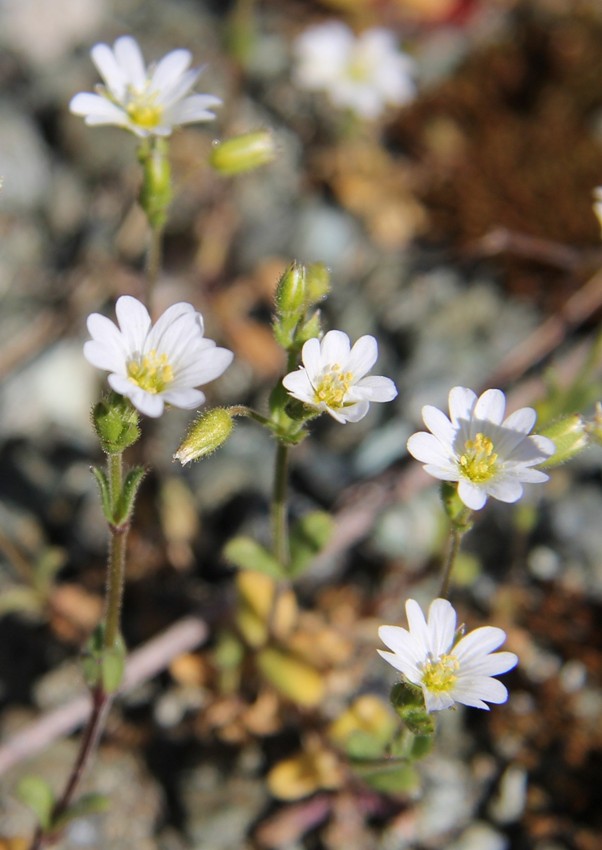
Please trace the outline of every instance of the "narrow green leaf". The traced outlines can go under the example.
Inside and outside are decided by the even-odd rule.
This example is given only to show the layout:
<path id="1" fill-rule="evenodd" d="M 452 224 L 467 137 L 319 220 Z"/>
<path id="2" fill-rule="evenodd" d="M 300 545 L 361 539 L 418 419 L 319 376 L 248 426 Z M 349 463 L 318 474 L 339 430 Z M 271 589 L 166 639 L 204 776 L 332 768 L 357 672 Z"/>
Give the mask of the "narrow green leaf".
<path id="1" fill-rule="evenodd" d="M 302 573 L 325 547 L 333 532 L 334 524 L 331 515 L 322 511 L 316 511 L 307 514 L 293 527 L 290 537 L 290 544 L 291 560 L 290 575 L 294 577 Z"/>
<path id="2" fill-rule="evenodd" d="M 378 792 L 395 795 L 411 792 L 418 788 L 420 780 L 418 772 L 410 762 L 388 761 L 377 766 L 362 764 L 362 762 L 352 762 L 354 772 L 360 776 L 368 785 Z"/>
<path id="3" fill-rule="evenodd" d="M 270 552 L 250 537 L 240 536 L 230 540 L 223 551 L 224 557 L 239 569 L 250 570 L 265 574 L 277 580 L 285 577 L 286 573 L 283 568 Z"/>
<path id="4" fill-rule="evenodd" d="M 57 817 L 52 824 L 52 828 L 57 830 L 61 829 L 70 822 L 78 818 L 107 811 L 109 807 L 110 800 L 104 795 L 96 793 L 89 793 L 80 798 Z"/>
<path id="5" fill-rule="evenodd" d="M 16 792 L 18 798 L 33 811 L 42 829 L 46 830 L 51 826 L 52 818 L 52 813 L 55 803 L 54 794 L 48 782 L 39 776 L 31 775 L 22 778 L 17 785 Z"/>
<path id="6" fill-rule="evenodd" d="M 111 502 L 109 485 L 107 477 L 104 471 L 96 466 L 92 466 L 91 471 L 95 478 L 99 487 L 103 513 L 107 522 L 112 524 L 114 522 Z"/>
<path id="7" fill-rule="evenodd" d="M 138 490 L 143 479 L 146 474 L 146 470 L 142 467 L 133 467 L 126 475 L 115 512 L 114 521 L 114 525 L 121 525 L 129 519 L 132 513 Z"/>

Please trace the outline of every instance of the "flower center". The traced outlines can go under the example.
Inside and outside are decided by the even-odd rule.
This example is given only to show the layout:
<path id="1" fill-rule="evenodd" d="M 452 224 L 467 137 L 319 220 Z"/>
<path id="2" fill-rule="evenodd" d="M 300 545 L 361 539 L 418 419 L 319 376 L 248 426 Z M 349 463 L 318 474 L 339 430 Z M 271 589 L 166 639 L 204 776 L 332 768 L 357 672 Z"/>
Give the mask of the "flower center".
<path id="1" fill-rule="evenodd" d="M 355 83 L 365 83 L 369 81 L 372 73 L 372 65 L 362 54 L 358 54 L 351 57 L 346 69 L 347 77 Z"/>
<path id="2" fill-rule="evenodd" d="M 498 454 L 494 452 L 494 446 L 492 441 L 482 433 L 478 433 L 473 440 L 467 440 L 464 446 L 464 453 L 459 457 L 460 473 L 474 483 L 484 483 L 496 475 Z"/>
<path id="3" fill-rule="evenodd" d="M 449 692 L 453 687 L 457 678 L 457 672 L 460 666 L 458 660 L 452 654 L 443 654 L 437 660 L 429 659 L 422 666 L 422 683 L 425 688 L 431 692 L 436 694 Z"/>
<path id="4" fill-rule="evenodd" d="M 125 107 L 128 115 L 133 123 L 145 129 L 152 129 L 158 126 L 161 122 L 163 115 L 163 107 L 157 103 L 157 94 L 147 89 L 137 90 L 130 87 L 128 91 L 128 101 Z"/>
<path id="5" fill-rule="evenodd" d="M 160 394 L 173 380 L 173 371 L 166 354 L 159 354 L 153 349 L 143 356 L 137 359 L 130 360 L 127 365 L 128 377 L 142 389 L 151 394 Z"/>
<path id="6" fill-rule="evenodd" d="M 322 403 L 332 408 L 337 408 L 343 406 L 346 395 L 353 381 L 353 373 L 349 372 L 343 372 L 339 364 L 334 364 L 330 369 L 323 374 L 315 388 L 315 400 L 318 404 Z"/>

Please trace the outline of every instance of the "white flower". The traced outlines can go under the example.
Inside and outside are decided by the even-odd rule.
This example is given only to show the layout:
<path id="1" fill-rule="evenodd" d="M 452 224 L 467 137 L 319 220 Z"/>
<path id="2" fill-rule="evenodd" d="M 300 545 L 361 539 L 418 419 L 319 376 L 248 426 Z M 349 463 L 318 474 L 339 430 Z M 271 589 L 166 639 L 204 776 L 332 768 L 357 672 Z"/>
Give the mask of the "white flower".
<path id="1" fill-rule="evenodd" d="M 432 433 L 420 432 L 410 436 L 407 445 L 408 451 L 418 460 L 425 464 L 424 468 L 430 475 L 445 481 L 458 482 L 458 496 L 469 509 L 478 510 L 484 506 L 489 495 L 504 502 L 515 502 L 523 495 L 523 483 L 540 483 L 549 479 L 546 473 L 533 468 L 555 453 L 554 443 L 546 437 L 534 435 L 528 436 L 536 421 L 536 412 L 530 408 L 521 408 L 505 419 L 505 394 L 497 389 L 489 389 L 478 398 L 472 390 L 458 386 L 449 392 L 450 419 L 441 411 L 429 404 L 422 409 L 424 422 Z"/>
<path id="2" fill-rule="evenodd" d="M 153 135 L 169 136 L 175 126 L 214 119 L 212 108 L 221 104 L 221 100 L 215 96 L 203 94 L 189 94 L 202 69 L 188 69 L 192 56 L 188 50 L 180 49 L 170 52 L 155 65 L 146 67 L 138 44 L 132 37 L 124 36 L 116 40 L 112 49 L 106 44 L 97 44 L 92 48 L 91 57 L 105 84 L 97 86 L 97 93 L 78 93 L 70 102 L 70 112 L 83 116 L 88 125 L 118 125 L 142 137 Z"/>
<path id="3" fill-rule="evenodd" d="M 152 417 L 158 417 L 163 413 L 165 403 L 184 409 L 194 409 L 205 401 L 204 393 L 194 387 L 210 382 L 222 374 L 232 361 L 234 354 L 203 337 L 203 319 L 190 303 L 177 303 L 168 308 L 153 327 L 148 311 L 141 302 L 130 296 L 121 296 L 116 303 L 116 313 L 119 327 L 106 317 L 96 313 L 89 315 L 87 324 L 92 340 L 85 343 L 83 356 L 95 367 L 109 371 L 108 382 L 114 391 L 127 397 L 140 412 Z"/>
<path id="4" fill-rule="evenodd" d="M 332 21 L 306 29 L 293 44 L 296 61 L 293 80 L 302 88 L 326 92 L 335 105 L 350 109 L 362 118 L 371 119 L 377 118 L 387 105 L 400 106 L 412 100 L 415 90 L 412 78 L 414 62 L 398 49 L 393 33 L 385 29 L 370 29 L 357 36 L 342 22 Z"/>
<path id="5" fill-rule="evenodd" d="M 392 652 L 378 650 L 379 654 L 402 674 L 409 683 L 421 687 L 428 712 L 450 708 L 456 702 L 469 706 L 489 710 L 487 702 L 499 704 L 507 701 L 508 691 L 503 684 L 492 677 L 511 670 L 518 662 L 517 656 L 510 652 L 492 652 L 504 642 L 506 635 L 502 629 L 488 626 L 478 628 L 458 640 L 456 629 L 456 611 L 446 599 L 438 598 L 430 604 L 427 622 L 418 603 L 411 598 L 405 603 L 409 629 L 387 625 L 379 627 L 379 637 Z"/>
<path id="6" fill-rule="evenodd" d="M 379 376 L 366 376 L 376 361 L 378 355 L 377 340 L 369 335 L 361 336 L 351 349 L 349 337 L 341 331 L 331 330 L 320 340 L 314 337 L 305 343 L 302 350 L 302 366 L 283 377 L 283 384 L 291 396 L 320 411 L 328 413 L 339 422 L 356 422 L 363 418 L 368 411 L 370 402 L 386 402 L 396 398 L 397 391 L 393 381 L 388 378 Z"/>

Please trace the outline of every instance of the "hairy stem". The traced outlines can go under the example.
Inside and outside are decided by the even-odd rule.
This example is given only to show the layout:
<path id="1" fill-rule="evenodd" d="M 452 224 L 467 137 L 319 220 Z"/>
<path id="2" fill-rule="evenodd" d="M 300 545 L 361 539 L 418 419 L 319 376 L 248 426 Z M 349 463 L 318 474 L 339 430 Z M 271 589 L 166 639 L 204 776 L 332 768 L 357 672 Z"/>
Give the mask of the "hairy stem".
<path id="1" fill-rule="evenodd" d="M 129 524 L 129 520 L 122 525 L 110 528 L 110 538 L 107 574 L 104 643 L 105 648 L 113 648 L 120 633 L 120 621 L 125 573 L 126 549 Z M 122 452 L 108 456 L 108 471 L 110 496 L 114 508 L 121 494 L 123 479 L 123 457 Z"/>

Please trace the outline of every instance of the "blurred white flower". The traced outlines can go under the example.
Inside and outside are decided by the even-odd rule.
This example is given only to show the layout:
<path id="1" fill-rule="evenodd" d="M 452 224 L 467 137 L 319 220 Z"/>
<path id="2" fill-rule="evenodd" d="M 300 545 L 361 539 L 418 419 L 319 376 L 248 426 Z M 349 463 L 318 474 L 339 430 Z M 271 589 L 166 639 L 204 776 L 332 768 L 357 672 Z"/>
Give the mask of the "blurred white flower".
<path id="1" fill-rule="evenodd" d="M 175 127 L 183 124 L 213 120 L 215 116 L 211 109 L 221 104 L 221 100 L 215 96 L 189 93 L 203 69 L 189 69 L 192 56 L 188 50 L 180 49 L 170 52 L 155 65 L 146 67 L 139 46 L 133 37 L 123 36 L 116 40 L 112 49 L 106 44 L 97 44 L 92 48 L 91 57 L 105 84 L 97 86 L 97 93 L 80 93 L 74 96 L 69 104 L 72 113 L 83 116 L 88 125 L 118 125 L 142 137 L 153 135 L 169 136 Z"/>
<path id="2" fill-rule="evenodd" d="M 317 338 L 310 339 L 304 345 L 302 351 L 303 366 L 284 377 L 283 384 L 291 396 L 320 411 L 328 413 L 339 422 L 356 422 L 363 418 L 368 411 L 370 402 L 385 402 L 393 400 L 398 395 L 393 381 L 384 376 L 366 376 L 378 358 L 377 340 L 371 335 L 362 336 L 351 349 L 349 337 L 341 331 L 333 330 L 327 333 L 321 341 Z"/>
<path id="3" fill-rule="evenodd" d="M 195 387 L 209 382 L 220 376 L 233 360 L 233 353 L 217 346 L 214 341 L 204 338 L 203 319 L 190 303 L 177 303 L 168 308 L 153 326 L 147 310 L 141 302 L 130 296 L 121 296 L 116 303 L 117 326 L 103 315 L 95 313 L 88 317 L 87 326 L 92 339 L 84 344 L 84 356 L 91 365 L 109 372 L 108 383 L 114 391 L 129 398 L 133 405 L 142 413 L 156 418 L 163 413 L 165 403 L 184 409 L 195 409 L 205 401 L 205 395 Z"/>
<path id="4" fill-rule="evenodd" d="M 456 631 L 456 613 L 450 602 L 439 597 L 430 604 L 427 621 L 418 603 L 411 598 L 405 603 L 409 628 L 384 625 L 379 628 L 379 637 L 391 651 L 378 650 L 379 654 L 390 664 L 402 673 L 407 682 L 422 688 L 426 708 L 429 712 L 450 708 L 455 702 L 489 711 L 487 702 L 498 704 L 507 701 L 508 691 L 503 684 L 492 677 L 508 671 L 517 665 L 518 657 L 512 652 L 493 652 L 507 639 L 503 629 L 489 626 L 481 627 L 460 638 Z"/>
<path id="5" fill-rule="evenodd" d="M 407 55 L 400 51 L 393 33 L 385 29 L 370 29 L 356 36 L 350 28 L 341 22 L 332 21 L 306 29 L 296 40 L 293 47 L 296 61 L 292 78 L 300 88 L 326 92 L 336 106 L 350 109 L 364 119 L 378 118 L 387 105 L 398 106 L 404 105 L 413 99 L 415 91 L 413 79 L 414 63 Z"/>
<path id="6" fill-rule="evenodd" d="M 425 464 L 424 468 L 430 475 L 445 481 L 458 482 L 458 495 L 465 505 L 474 510 L 482 509 L 489 495 L 504 502 L 515 502 L 523 495 L 523 483 L 540 483 L 548 480 L 548 475 L 534 467 L 554 454 L 555 444 L 546 437 L 529 434 L 536 421 L 536 412 L 530 408 L 522 408 L 504 419 L 506 400 L 503 392 L 497 389 L 489 389 L 478 398 L 472 390 L 458 386 L 449 392 L 450 419 L 441 411 L 428 404 L 422 411 L 424 421 L 431 433 L 419 432 L 408 438 L 407 449 L 413 457 Z"/>

